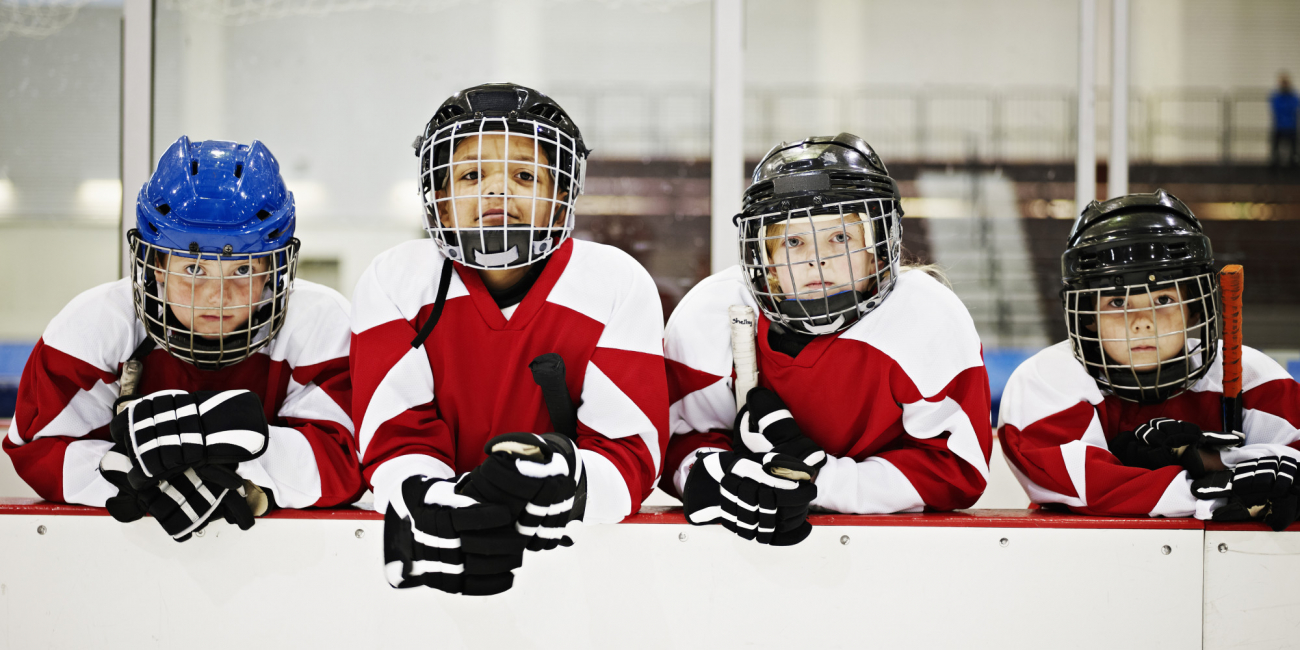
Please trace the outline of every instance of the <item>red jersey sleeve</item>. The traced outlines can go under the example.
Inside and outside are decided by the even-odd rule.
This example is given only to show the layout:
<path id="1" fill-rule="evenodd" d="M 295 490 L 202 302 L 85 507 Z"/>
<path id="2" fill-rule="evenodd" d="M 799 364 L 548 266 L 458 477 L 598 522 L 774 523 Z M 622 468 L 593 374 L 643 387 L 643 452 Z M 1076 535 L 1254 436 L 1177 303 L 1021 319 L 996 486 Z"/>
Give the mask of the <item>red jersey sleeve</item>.
<path id="1" fill-rule="evenodd" d="M 387 253 L 376 259 L 359 280 L 353 295 L 352 316 L 351 364 L 353 417 L 358 421 L 357 436 L 363 476 L 374 492 L 376 508 L 382 512 L 387 506 L 389 493 L 407 477 L 419 474 L 444 478 L 454 475 L 455 442 L 448 426 L 438 417 L 432 372 L 425 350 L 411 347 L 421 325 L 432 310 L 437 283 L 394 281 L 393 275 L 438 278 L 444 259 L 430 260 L 431 268 L 409 269 L 390 267 Z M 454 273 L 449 298 L 468 293 Z M 392 295 L 390 291 L 404 291 L 409 294 Z"/>
<path id="2" fill-rule="evenodd" d="M 1179 466 L 1150 470 L 1125 466 L 1108 451 L 1106 432 L 1096 406 L 1104 400 L 1094 381 L 1073 357 L 1067 341 L 1046 349 L 1025 362 L 1012 375 L 1003 394 L 1000 415 L 1000 440 L 1011 468 L 1035 503 L 1060 503 L 1079 513 L 1115 516 L 1138 515 L 1163 516 L 1184 516 L 1207 513 L 1208 503 L 1201 505 L 1191 494 L 1187 475 Z"/>
<path id="3" fill-rule="evenodd" d="M 58 502 L 100 506 L 118 491 L 98 474 L 99 461 L 110 446 L 108 431 L 112 406 L 118 395 L 117 372 L 143 335 L 131 307 L 129 282 L 123 280 L 90 289 L 72 300 L 51 322 L 26 363 L 20 382 L 15 414 L 3 445 L 18 473 L 43 499 Z"/>
<path id="4" fill-rule="evenodd" d="M 240 465 L 239 474 L 259 485 L 271 489 L 278 506 L 290 508 L 327 507 L 354 502 L 364 491 L 351 416 L 352 387 L 349 369 L 350 311 L 347 301 L 334 290 L 299 279 L 295 284 L 286 322 L 269 347 L 274 369 L 284 363 L 290 372 L 285 396 L 271 424 L 269 449 L 261 458 Z"/>

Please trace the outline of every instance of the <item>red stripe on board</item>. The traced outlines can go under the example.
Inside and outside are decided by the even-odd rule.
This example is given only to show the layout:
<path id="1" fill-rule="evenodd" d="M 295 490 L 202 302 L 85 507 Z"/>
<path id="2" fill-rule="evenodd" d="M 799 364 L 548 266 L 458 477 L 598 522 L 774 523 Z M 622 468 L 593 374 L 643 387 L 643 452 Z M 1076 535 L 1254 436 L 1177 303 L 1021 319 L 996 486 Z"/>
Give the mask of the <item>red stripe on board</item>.
<path id="1" fill-rule="evenodd" d="M 1193 518 L 1135 518 L 1095 517 L 1034 510 L 982 510 L 963 510 L 947 513 L 910 513 L 886 515 L 861 515 L 815 514 L 808 519 L 813 525 L 875 527 L 885 526 L 910 527 L 1042 528 L 1057 529 L 1096 529 L 1221 530 L 1268 531 L 1262 524 L 1207 524 Z M 0 498 L 0 515 L 54 515 L 107 516 L 107 510 L 84 506 L 55 504 L 35 499 Z M 352 507 L 348 508 L 296 510 L 282 509 L 266 515 L 265 519 L 323 520 L 382 520 L 383 514 L 371 510 Z M 623 524 L 670 524 L 683 525 L 687 523 L 680 507 L 642 507 L 640 513 L 624 518 Z M 1300 532 L 1300 523 L 1287 530 Z"/>
<path id="2" fill-rule="evenodd" d="M 942 513 L 906 513 L 883 515 L 812 514 L 808 521 L 815 526 L 848 526 L 871 527 L 890 526 L 907 527 L 1043 528 L 1080 529 L 1123 529 L 1200 530 L 1204 528 L 1203 522 L 1192 518 L 1133 518 L 1088 516 L 1035 510 L 1006 510 L 973 509 Z M 680 507 L 655 507 L 643 507 L 639 513 L 625 518 L 622 523 L 635 524 L 687 524 Z"/>

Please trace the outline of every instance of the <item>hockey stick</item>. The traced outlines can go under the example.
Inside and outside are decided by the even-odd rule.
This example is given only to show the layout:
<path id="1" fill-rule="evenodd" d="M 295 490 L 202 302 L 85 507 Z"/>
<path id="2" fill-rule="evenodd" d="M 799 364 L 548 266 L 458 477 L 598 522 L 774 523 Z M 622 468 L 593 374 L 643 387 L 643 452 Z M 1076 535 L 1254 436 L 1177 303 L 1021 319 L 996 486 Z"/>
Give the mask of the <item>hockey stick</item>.
<path id="1" fill-rule="evenodd" d="M 751 307 L 740 305 L 731 305 L 728 310 L 731 327 L 731 344 L 736 375 L 734 383 L 737 413 L 745 406 L 749 391 L 757 386 L 758 376 L 756 346 L 756 321 L 754 311 Z M 812 476 L 806 473 L 782 467 L 773 467 L 772 472 L 777 476 L 791 480 L 811 480 Z"/>
<path id="2" fill-rule="evenodd" d="M 1244 289 L 1244 268 L 1240 265 L 1227 265 L 1220 272 L 1220 282 L 1224 323 L 1223 338 L 1222 381 L 1223 429 L 1224 433 L 1241 432 L 1243 415 L 1240 395 L 1242 386 L 1242 300 Z"/>
<path id="3" fill-rule="evenodd" d="M 576 419 L 576 409 L 570 397 L 567 387 L 564 360 L 558 353 L 546 353 L 535 358 L 529 365 L 534 381 L 542 391 L 543 399 L 556 432 L 564 435 L 576 443 L 577 439 Z"/>
<path id="4" fill-rule="evenodd" d="M 535 358 L 529 365 L 534 381 L 542 391 L 543 400 L 555 431 L 567 437 L 576 444 L 577 440 L 576 421 L 576 410 L 569 395 L 565 378 L 565 366 L 562 357 L 556 353 L 546 353 Z M 492 447 L 492 452 L 503 451 L 514 455 L 541 459 L 542 453 L 538 446 L 514 442 L 501 442 Z"/>
<path id="5" fill-rule="evenodd" d="M 749 390 L 757 386 L 756 331 L 755 313 L 751 307 L 740 305 L 731 305 L 729 309 L 731 344 L 736 377 L 734 382 L 736 406 L 737 413 L 744 407 Z"/>
<path id="6" fill-rule="evenodd" d="M 546 353 L 535 358 L 529 365 L 534 381 L 541 390 L 548 413 L 556 432 L 567 437 L 572 442 L 575 454 L 578 453 L 578 441 L 576 408 L 568 392 L 564 359 L 557 353 Z M 576 519 L 582 519 L 584 515 L 587 490 L 586 485 L 586 474 L 584 471 L 579 479 L 572 511 Z M 533 447 L 533 454 L 540 456 L 540 449 Z"/>
<path id="7" fill-rule="evenodd" d="M 142 360 L 155 348 L 156 344 L 152 337 L 146 336 L 145 340 L 134 350 L 129 358 L 123 365 L 119 380 L 119 399 L 115 402 L 114 415 L 119 414 L 128 408 L 132 398 L 137 397 L 143 376 L 143 365 Z"/>

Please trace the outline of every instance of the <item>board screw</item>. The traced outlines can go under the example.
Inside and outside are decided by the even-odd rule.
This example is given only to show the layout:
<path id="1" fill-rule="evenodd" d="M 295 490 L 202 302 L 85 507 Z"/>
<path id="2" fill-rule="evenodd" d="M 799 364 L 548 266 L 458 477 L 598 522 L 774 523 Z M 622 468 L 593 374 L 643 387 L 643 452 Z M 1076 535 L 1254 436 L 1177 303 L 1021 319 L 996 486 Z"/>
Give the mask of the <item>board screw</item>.
<path id="1" fill-rule="evenodd" d="M 1170 555 L 1172 551 L 1172 549 L 1169 545 L 1165 545 L 1161 547 L 1161 553 L 1164 555 Z"/>
<path id="2" fill-rule="evenodd" d="M 1226 543 L 1220 543 L 1217 548 L 1220 553 L 1225 553 L 1229 551 L 1228 547 Z"/>
<path id="3" fill-rule="evenodd" d="M 840 543 L 843 545 L 848 545 L 850 542 L 850 537 L 847 535 L 842 535 L 840 538 Z"/>
<path id="4" fill-rule="evenodd" d="M 365 531 L 361 529 L 357 529 L 354 534 L 357 539 L 362 539 L 365 535 Z"/>
<path id="5" fill-rule="evenodd" d="M 1000 546 L 1005 547 L 1009 546 L 1009 539 L 1007 538 L 1001 538 L 999 541 Z"/>
<path id="6" fill-rule="evenodd" d="M 43 525 L 39 525 L 37 528 L 37 533 L 40 535 L 45 535 L 47 531 L 47 527 Z"/>
<path id="7" fill-rule="evenodd" d="M 686 542 L 688 538 L 688 535 L 684 532 L 680 533 L 679 533 L 678 537 L 679 541 L 684 542 Z"/>

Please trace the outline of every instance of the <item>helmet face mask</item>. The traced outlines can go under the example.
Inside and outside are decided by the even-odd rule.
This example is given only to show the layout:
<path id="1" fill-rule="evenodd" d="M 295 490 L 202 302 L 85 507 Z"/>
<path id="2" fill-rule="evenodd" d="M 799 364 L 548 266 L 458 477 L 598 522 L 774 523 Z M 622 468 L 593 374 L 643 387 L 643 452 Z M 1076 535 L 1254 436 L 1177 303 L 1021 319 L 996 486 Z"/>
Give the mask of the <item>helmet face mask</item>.
<path id="1" fill-rule="evenodd" d="M 172 356 L 209 371 L 239 363 L 270 342 L 283 326 L 296 269 L 300 244 L 293 236 L 296 222 L 295 204 L 279 173 L 279 165 L 263 144 L 255 142 L 248 146 L 216 141 L 192 143 L 183 136 L 163 156 L 156 171 L 137 199 L 137 227 L 127 234 L 132 263 L 131 275 L 134 309 L 151 339 Z"/>
<path id="2" fill-rule="evenodd" d="M 1102 389 L 1124 399 L 1141 403 L 1158 403 L 1182 393 L 1206 372 L 1216 353 L 1219 330 L 1219 290 L 1216 273 L 1203 273 L 1180 279 L 1104 288 L 1088 288 L 1063 291 L 1068 333 L 1074 353 Z"/>
<path id="3" fill-rule="evenodd" d="M 533 90 L 508 84 L 489 84 L 461 92 L 444 103 L 417 142 L 417 154 L 421 162 L 421 188 L 427 230 L 445 256 L 468 267 L 480 269 L 509 269 L 531 265 L 550 255 L 570 236 L 574 226 L 574 207 L 585 179 L 586 149 L 575 126 L 554 102 Z"/>
<path id="4" fill-rule="evenodd" d="M 217 369 L 238 363 L 269 342 L 283 325 L 288 298 L 296 272 L 298 243 L 296 239 L 287 246 L 264 253 L 223 256 L 218 254 L 194 253 L 155 246 L 142 241 L 137 230 L 132 230 L 128 237 L 133 251 L 132 281 L 136 312 L 157 344 L 173 356 L 204 369 Z"/>
<path id="5" fill-rule="evenodd" d="M 740 217 L 742 267 L 750 278 L 754 295 L 769 319 L 797 332 L 818 335 L 840 331 L 876 306 L 892 287 L 897 277 L 901 238 L 898 232 L 898 218 L 889 199 L 863 199 L 782 213 Z"/>
<path id="6" fill-rule="evenodd" d="M 1103 390 L 1125 400 L 1146 404 L 1160 403 L 1187 390 L 1209 371 L 1217 353 L 1221 325 L 1219 284 L 1209 241 L 1187 206 L 1161 189 L 1152 194 L 1134 194 L 1087 206 L 1076 223 L 1062 258 L 1062 296 L 1068 335 L 1074 355 Z"/>
<path id="7" fill-rule="evenodd" d="M 741 265 L 753 297 L 768 320 L 787 330 L 810 335 L 824 335 L 842 331 L 878 306 L 894 288 L 901 264 L 901 216 L 897 187 L 869 145 L 849 133 L 813 139 L 774 148 L 755 169 L 753 185 L 746 191 L 744 210 L 735 220 L 739 228 Z"/>

